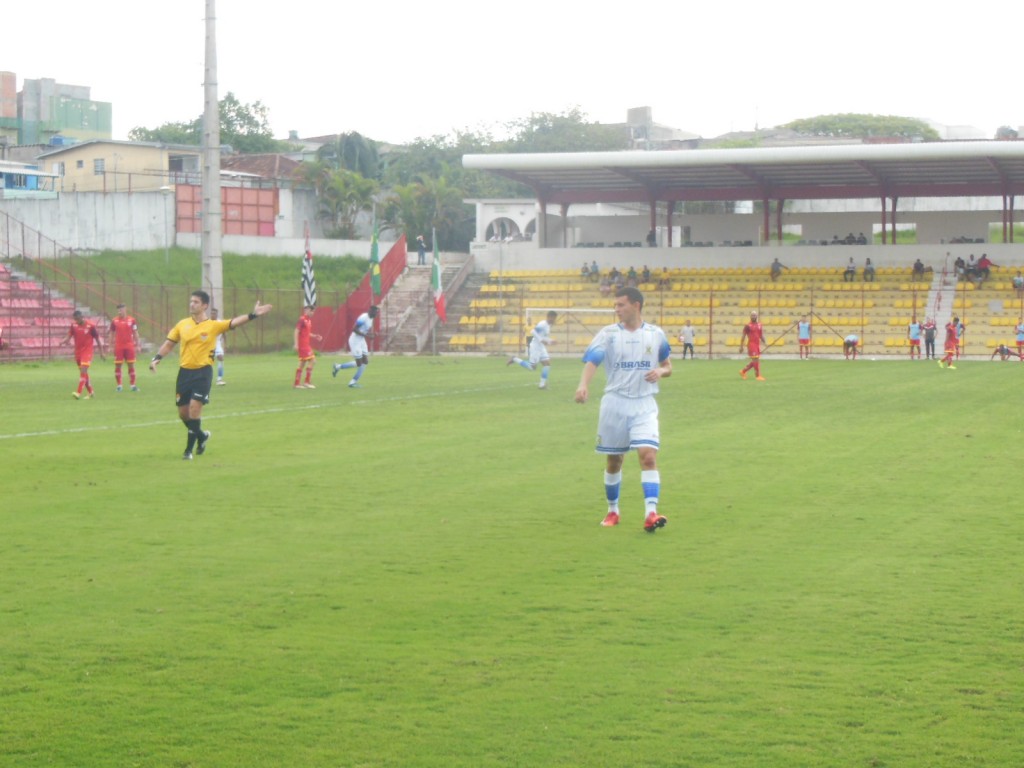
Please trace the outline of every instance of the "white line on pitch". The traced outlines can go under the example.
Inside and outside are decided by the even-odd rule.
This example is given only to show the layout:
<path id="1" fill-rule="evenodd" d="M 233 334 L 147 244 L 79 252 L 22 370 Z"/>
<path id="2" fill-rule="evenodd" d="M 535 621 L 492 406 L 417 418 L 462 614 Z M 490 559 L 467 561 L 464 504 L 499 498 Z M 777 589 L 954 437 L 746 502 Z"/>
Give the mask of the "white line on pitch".
<path id="1" fill-rule="evenodd" d="M 416 393 L 406 395 L 343 401 L 319 403 L 208 415 L 204 414 L 203 421 L 207 421 L 313 410 L 356 405 L 368 405 L 406 400 L 414 400 L 438 397 L 446 397 L 492 391 L 501 391 L 518 388 L 527 385 L 518 384 L 492 387 L 471 388 L 458 390 Z M 179 424 L 178 419 L 165 419 L 131 424 L 89 426 L 16 433 L 0 433 L 0 440 L 54 436 L 119 430 L 124 429 L 136 429 Z"/>

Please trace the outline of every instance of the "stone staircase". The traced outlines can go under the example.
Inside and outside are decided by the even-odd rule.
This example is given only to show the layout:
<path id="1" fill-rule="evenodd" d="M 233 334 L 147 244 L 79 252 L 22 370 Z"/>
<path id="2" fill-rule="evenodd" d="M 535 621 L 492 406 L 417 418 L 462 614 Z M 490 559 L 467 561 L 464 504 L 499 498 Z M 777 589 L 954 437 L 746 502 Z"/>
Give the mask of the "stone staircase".
<path id="1" fill-rule="evenodd" d="M 457 331 L 458 312 L 465 312 L 473 295 L 487 279 L 486 275 L 475 276 L 471 275 L 454 295 L 446 293 L 447 325 L 437 324 L 431 286 L 432 266 L 410 265 L 402 277 L 389 292 L 386 314 L 397 319 L 394 329 L 389 335 L 385 349 L 389 354 L 417 354 L 423 351 L 431 352 L 429 335 L 424 346 L 421 341 L 424 330 L 433 326 L 438 343 Z M 458 262 L 442 268 L 442 285 L 450 285 L 463 267 L 463 262 Z"/>

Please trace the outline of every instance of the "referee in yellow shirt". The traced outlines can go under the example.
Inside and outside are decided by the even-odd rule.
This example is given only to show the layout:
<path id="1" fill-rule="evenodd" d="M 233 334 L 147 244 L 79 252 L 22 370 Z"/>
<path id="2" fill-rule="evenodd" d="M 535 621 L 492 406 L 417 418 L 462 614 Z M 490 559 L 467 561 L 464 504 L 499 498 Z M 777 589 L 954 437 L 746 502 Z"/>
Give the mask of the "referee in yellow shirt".
<path id="1" fill-rule="evenodd" d="M 193 460 L 193 451 L 201 456 L 205 451 L 210 432 L 202 430 L 201 423 L 202 408 L 209 400 L 212 385 L 214 352 L 218 336 L 232 329 L 245 324 L 271 311 L 273 305 L 256 303 L 253 312 L 227 320 L 213 320 L 207 316 L 211 297 L 205 292 L 198 290 L 191 293 L 189 305 L 189 316 L 176 324 L 150 362 L 149 369 L 154 372 L 162 359 L 179 343 L 180 366 L 176 384 L 176 400 L 179 416 L 188 431 L 187 447 L 183 455 L 183 460 Z"/>

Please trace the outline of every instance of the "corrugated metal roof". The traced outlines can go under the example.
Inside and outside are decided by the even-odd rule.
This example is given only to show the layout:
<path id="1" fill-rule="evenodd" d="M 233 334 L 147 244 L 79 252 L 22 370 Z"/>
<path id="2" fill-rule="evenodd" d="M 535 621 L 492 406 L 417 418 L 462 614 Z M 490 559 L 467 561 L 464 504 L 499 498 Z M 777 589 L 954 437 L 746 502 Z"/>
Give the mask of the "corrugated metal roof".
<path id="1" fill-rule="evenodd" d="M 659 201 L 684 201 L 909 197 L 937 197 L 1024 195 L 1024 141 L 974 141 L 909 144 L 882 144 L 770 148 L 529 154 L 465 155 L 462 162 L 465 168 L 489 171 L 531 186 L 539 198 L 551 203 Z"/>

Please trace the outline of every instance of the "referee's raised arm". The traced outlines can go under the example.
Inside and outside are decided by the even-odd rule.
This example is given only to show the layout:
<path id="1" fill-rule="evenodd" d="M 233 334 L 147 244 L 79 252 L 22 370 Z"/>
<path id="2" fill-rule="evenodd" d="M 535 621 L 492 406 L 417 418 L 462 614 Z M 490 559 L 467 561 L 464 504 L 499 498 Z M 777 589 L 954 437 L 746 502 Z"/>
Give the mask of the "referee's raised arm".
<path id="1" fill-rule="evenodd" d="M 241 315 L 231 319 L 229 327 L 233 329 L 241 325 L 243 325 L 261 316 L 266 314 L 272 310 L 272 305 L 268 304 L 262 304 L 257 300 L 253 311 L 245 315 Z"/>

